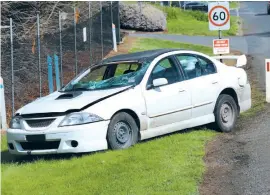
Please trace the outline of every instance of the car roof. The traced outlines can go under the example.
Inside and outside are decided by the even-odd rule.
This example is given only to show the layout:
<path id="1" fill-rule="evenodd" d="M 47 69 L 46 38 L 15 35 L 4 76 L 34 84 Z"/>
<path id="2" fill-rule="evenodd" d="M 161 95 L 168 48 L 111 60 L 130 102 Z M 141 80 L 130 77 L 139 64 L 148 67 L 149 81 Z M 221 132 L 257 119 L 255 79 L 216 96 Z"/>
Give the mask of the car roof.
<path id="1" fill-rule="evenodd" d="M 98 65 L 105 64 L 116 62 L 126 61 L 138 62 L 142 62 L 148 60 L 152 60 L 160 55 L 168 52 L 184 50 L 182 49 L 157 49 L 155 50 L 150 50 L 139 52 L 132 53 L 128 54 L 125 54 L 119 55 L 102 60 Z"/>

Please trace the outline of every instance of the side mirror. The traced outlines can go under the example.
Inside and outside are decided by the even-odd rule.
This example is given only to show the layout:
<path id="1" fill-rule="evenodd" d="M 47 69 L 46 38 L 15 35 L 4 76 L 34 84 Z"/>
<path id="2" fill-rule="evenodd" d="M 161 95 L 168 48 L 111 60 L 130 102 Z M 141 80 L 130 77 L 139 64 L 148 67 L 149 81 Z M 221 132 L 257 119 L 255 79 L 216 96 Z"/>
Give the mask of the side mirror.
<path id="1" fill-rule="evenodd" d="M 156 87 L 162 86 L 168 84 L 168 80 L 165 78 L 157 78 L 159 79 L 154 79 L 153 82 L 153 86 Z"/>
<path id="2" fill-rule="evenodd" d="M 240 55 L 242 56 L 238 57 L 236 65 L 236 67 L 242 67 L 246 65 L 247 63 L 247 59 L 245 55 Z"/>

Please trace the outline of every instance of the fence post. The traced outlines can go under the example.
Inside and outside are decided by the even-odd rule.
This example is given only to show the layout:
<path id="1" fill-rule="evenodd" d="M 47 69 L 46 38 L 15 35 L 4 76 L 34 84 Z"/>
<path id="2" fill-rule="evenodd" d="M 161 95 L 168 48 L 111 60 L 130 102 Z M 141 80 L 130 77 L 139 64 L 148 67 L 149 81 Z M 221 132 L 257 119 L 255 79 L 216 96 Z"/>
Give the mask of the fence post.
<path id="1" fill-rule="evenodd" d="M 54 55 L 54 61 L 55 69 L 56 83 L 56 89 L 59 90 L 60 90 L 60 83 L 59 72 L 59 68 L 58 57 L 55 53 Z"/>
<path id="2" fill-rule="evenodd" d="M 13 29 L 12 18 L 10 18 L 10 36 L 11 52 L 11 80 L 12 96 L 12 115 L 14 115 L 14 71 L 13 56 Z"/>
<path id="3" fill-rule="evenodd" d="M 7 128 L 6 113 L 5 101 L 4 90 L 4 86 L 2 77 L 0 75 L 0 128 L 6 130 Z"/>
<path id="4" fill-rule="evenodd" d="M 76 32 L 76 23 L 77 23 L 76 19 L 77 15 L 75 14 L 77 14 L 76 9 L 76 7 L 74 7 L 74 31 L 75 41 L 74 45 L 75 55 L 75 75 L 77 75 L 77 47 Z"/>
<path id="5" fill-rule="evenodd" d="M 116 35 L 115 26 L 112 22 L 112 28 L 113 42 L 113 49 L 116 53 L 117 51 Z"/>
<path id="6" fill-rule="evenodd" d="M 88 5 L 89 3 L 89 53 L 90 51 L 89 59 L 90 57 L 89 63 L 90 61 L 89 67 L 91 64 L 91 54 L 92 56 L 91 49 L 91 26 L 92 24 L 91 19 L 92 21 L 91 12 L 91 1 L 89 1 Z"/>
<path id="7" fill-rule="evenodd" d="M 117 20 L 118 24 L 118 43 L 122 42 L 121 41 L 120 30 L 120 15 L 119 11 L 120 7 L 119 4 L 119 0 L 117 3 L 118 7 L 117 11 L 118 17 L 118 22 Z"/>
<path id="8" fill-rule="evenodd" d="M 62 22 L 61 12 L 59 10 L 59 34 L 60 38 L 59 36 L 60 40 L 60 67 L 61 77 L 60 75 L 61 79 L 61 86 L 63 86 L 63 72 L 62 57 L 62 26 L 61 22 Z"/>
<path id="9" fill-rule="evenodd" d="M 41 66 L 40 57 L 41 59 L 40 54 L 40 18 L 39 13 L 38 11 L 37 18 L 37 26 L 38 30 L 37 28 L 38 33 L 37 31 L 38 46 L 38 60 L 39 76 L 39 84 L 40 98 L 42 95 L 42 77 L 41 70 Z"/>
<path id="10" fill-rule="evenodd" d="M 103 16 L 102 11 L 102 3 L 100 0 L 100 6 L 101 20 L 101 44 L 102 56 L 102 60 L 104 56 L 103 51 L 103 19 L 102 14 Z"/>
<path id="11" fill-rule="evenodd" d="M 113 1 L 110 1 L 110 5 L 111 17 L 111 23 L 115 23 L 113 21 L 113 14 L 112 7 L 113 9 L 112 2 Z"/>
<path id="12" fill-rule="evenodd" d="M 48 77 L 49 89 L 49 93 L 53 93 L 54 89 L 53 82 L 53 72 L 52 63 L 52 59 L 48 54 L 47 56 L 48 71 Z"/>
<path id="13" fill-rule="evenodd" d="M 113 14 L 112 7 L 113 9 L 112 5 L 112 1 L 110 1 L 110 5 L 111 17 L 112 29 L 113 47 L 114 51 L 117 52 L 117 47 L 116 34 L 116 30 L 115 25 L 113 19 Z"/>

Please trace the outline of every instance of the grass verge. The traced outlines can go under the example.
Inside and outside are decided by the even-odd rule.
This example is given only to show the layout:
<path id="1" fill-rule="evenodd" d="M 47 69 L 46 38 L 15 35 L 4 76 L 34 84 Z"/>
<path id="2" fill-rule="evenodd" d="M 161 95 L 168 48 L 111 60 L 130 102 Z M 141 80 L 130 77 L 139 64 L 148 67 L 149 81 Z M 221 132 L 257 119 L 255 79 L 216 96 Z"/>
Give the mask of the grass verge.
<path id="1" fill-rule="evenodd" d="M 154 140 L 139 144 L 129 149 L 120 151 L 110 151 L 88 155 L 84 155 L 80 157 L 47 159 L 45 158 L 38 159 L 23 163 L 6 162 L 3 158 L 7 156 L 5 135 L 2 139 L 2 194 L 16 195 L 39 194 L 119 194 L 136 194 L 140 195 L 145 194 L 192 194 L 198 192 L 197 186 L 201 179 L 205 168 L 203 160 L 205 143 L 216 133 L 205 130 L 201 130 L 182 134 L 179 133 L 164 137 Z"/>
<path id="2" fill-rule="evenodd" d="M 140 38 L 134 43 L 130 51 L 131 52 L 135 52 L 147 50 L 163 48 L 176 48 L 180 49 L 180 48 L 184 49 L 188 49 L 197 51 L 202 52 L 207 54 L 211 54 L 212 52 L 212 48 L 204 46 L 199 45 L 195 45 L 186 43 L 182 43 L 170 41 L 156 39 L 146 38 Z"/>
<path id="3" fill-rule="evenodd" d="M 230 9 L 239 8 L 240 5 L 238 1 L 231 1 L 230 4 Z"/>
<path id="4" fill-rule="evenodd" d="M 7 152 L 6 140 L 6 136 L 2 136 L 1 140 L 2 172 L 2 194 L 16 195 L 37 194 L 110 194 L 136 194 L 140 195 L 147 194 L 198 194 L 198 187 L 205 169 L 203 158 L 205 151 L 205 144 L 214 137 L 216 133 L 206 129 L 200 130 L 173 134 L 140 143 L 129 149 L 120 151 L 109 151 L 90 154 L 71 156 L 67 155 L 55 156 L 30 157 L 16 159 Z M 153 49 L 162 48 L 166 45 L 167 48 L 182 48 L 191 49 L 207 53 L 211 53 L 211 48 L 200 46 L 150 39 L 139 39 L 132 47 L 131 52 Z"/>
<path id="5" fill-rule="evenodd" d="M 265 94 L 256 87 L 256 84 L 251 84 L 252 92 L 251 97 L 252 95 L 252 108 L 247 111 L 243 113 L 241 113 L 240 118 L 243 119 L 254 116 L 260 112 L 265 109 L 266 105 L 265 96 Z"/>
<path id="6" fill-rule="evenodd" d="M 181 9 L 172 7 L 169 7 L 154 5 L 158 8 L 164 12 L 167 16 L 167 25 L 168 33 L 173 34 L 194 35 L 216 36 L 218 35 L 218 31 L 210 31 L 209 29 L 208 18 L 207 13 L 205 13 L 198 11 L 191 11 L 187 10 L 185 11 Z M 224 31 L 222 31 L 222 36 L 232 36 L 237 34 L 238 30 L 238 21 L 237 17 L 233 16 L 231 16 L 231 26 L 230 30 Z"/>

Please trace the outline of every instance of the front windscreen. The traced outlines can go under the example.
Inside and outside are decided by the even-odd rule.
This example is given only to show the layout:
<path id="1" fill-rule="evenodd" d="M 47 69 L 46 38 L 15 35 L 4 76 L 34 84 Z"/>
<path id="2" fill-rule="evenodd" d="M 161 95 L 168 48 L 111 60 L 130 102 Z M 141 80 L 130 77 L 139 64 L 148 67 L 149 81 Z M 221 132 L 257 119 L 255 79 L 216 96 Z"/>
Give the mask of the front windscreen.
<path id="1" fill-rule="evenodd" d="M 142 64 L 133 62 L 128 62 L 130 63 L 124 62 L 126 63 L 119 63 L 109 64 L 98 66 L 88 70 L 76 79 L 72 80 L 62 91 L 93 90 L 111 89 L 112 88 L 136 85 L 141 81 L 149 65 L 149 63 Z"/>

